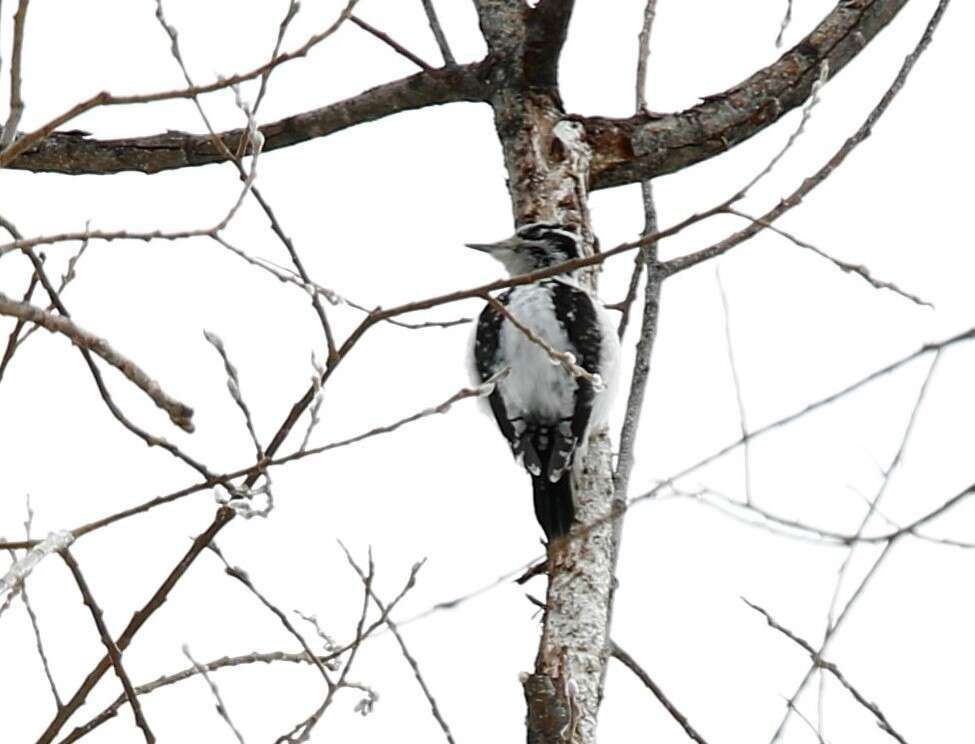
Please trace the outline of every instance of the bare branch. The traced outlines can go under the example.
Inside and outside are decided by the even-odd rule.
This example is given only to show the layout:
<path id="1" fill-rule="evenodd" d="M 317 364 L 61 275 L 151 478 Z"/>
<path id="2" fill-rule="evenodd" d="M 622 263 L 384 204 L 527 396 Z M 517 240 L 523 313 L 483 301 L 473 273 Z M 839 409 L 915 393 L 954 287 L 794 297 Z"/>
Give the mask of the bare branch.
<path id="1" fill-rule="evenodd" d="M 335 649 L 325 656 L 317 656 L 317 661 L 329 668 L 343 655 L 351 650 L 359 643 L 370 637 L 384 624 L 386 615 L 393 610 L 413 587 L 421 564 L 415 564 L 400 593 L 386 606 L 386 611 L 363 631 L 360 639 Z M 265 663 L 280 661 L 312 664 L 316 663 L 303 651 L 299 653 L 286 653 L 278 651 L 269 653 L 252 653 L 241 656 L 225 657 L 200 665 L 208 671 L 212 671 L 260 662 Z M 76 728 L 62 740 L 61 744 L 69 744 L 76 741 L 115 716 L 119 708 L 127 702 L 123 694 L 94 718 Z M 155 690 L 187 679 L 199 673 L 194 666 L 172 674 L 160 677 L 154 681 L 137 687 L 135 692 L 140 695 L 149 693 Z M 353 686 L 352 682 L 345 681 L 344 686 Z"/>
<path id="2" fill-rule="evenodd" d="M 865 266 L 846 262 L 835 258 L 824 251 L 763 219 L 751 216 L 734 208 L 728 208 L 728 213 L 741 217 L 770 230 L 800 247 L 807 249 L 828 260 L 844 272 L 858 275 L 868 283 L 875 288 L 889 290 L 921 306 L 925 306 L 933 309 L 934 305 L 930 302 L 922 299 L 916 295 L 901 289 L 893 283 L 876 279 Z"/>
<path id="3" fill-rule="evenodd" d="M 942 18 L 950 0 L 940 0 L 921 37 L 914 49 L 907 57 L 892 83 L 858 129 L 817 172 L 806 178 L 796 190 L 748 227 L 716 244 L 697 252 L 668 261 L 665 265 L 670 275 L 722 254 L 761 231 L 764 224 L 773 222 L 783 214 L 801 203 L 804 197 L 827 178 L 842 164 L 850 153 L 872 133 L 873 128 L 900 91 L 917 61 L 929 45 L 934 33 Z"/>
<path id="4" fill-rule="evenodd" d="M 156 382 L 136 364 L 116 351 L 106 340 L 79 327 L 66 316 L 51 314 L 36 306 L 14 300 L 0 293 L 0 315 L 5 315 L 34 323 L 51 331 L 65 336 L 76 346 L 93 352 L 118 370 L 127 378 L 149 396 L 156 405 L 167 413 L 173 423 L 188 432 L 192 432 L 194 428 L 192 422 L 193 409 L 166 394 Z"/>
<path id="5" fill-rule="evenodd" d="M 0 167 L 10 167 L 21 154 L 40 144 L 58 128 L 85 112 L 101 106 L 138 104 L 183 98 L 195 98 L 202 94 L 229 88 L 242 82 L 260 77 L 282 63 L 305 56 L 312 48 L 327 38 L 339 28 L 351 12 L 357 0 L 350 0 L 335 22 L 323 31 L 310 37 L 305 43 L 294 51 L 285 53 L 248 72 L 219 79 L 211 84 L 150 94 L 114 95 L 106 91 L 102 91 L 76 104 L 32 132 L 25 134 L 0 152 Z"/>
<path id="6" fill-rule="evenodd" d="M 678 710 L 644 669 L 624 650 L 616 643 L 612 641 L 611 650 L 611 655 L 622 663 L 647 687 L 673 718 L 683 729 L 689 738 L 699 744 L 707 744 L 706 740 L 694 729 L 683 714 Z"/>
<path id="7" fill-rule="evenodd" d="M 384 616 L 386 625 L 393 634 L 423 693 L 431 707 L 432 714 L 445 735 L 449 744 L 456 744 L 451 731 L 440 711 L 437 702 L 422 676 L 418 663 L 409 651 L 397 626 L 390 617 L 386 606 L 375 593 L 367 576 L 355 561 L 346 547 L 340 543 L 349 563 L 360 577 L 368 594 Z M 417 567 L 422 566 L 425 560 L 418 563 Z"/>
<path id="8" fill-rule="evenodd" d="M 186 572 L 204 548 L 235 515 L 233 510 L 222 507 L 205 531 L 196 538 L 189 549 L 150 598 L 135 614 L 115 643 L 120 653 L 125 650 L 144 623 L 162 606 L 173 587 Z M 50 744 L 67 721 L 84 702 L 90 692 L 112 664 L 111 656 L 106 655 L 91 671 L 65 705 L 58 712 L 47 728 L 38 739 L 38 744 Z"/>
<path id="9" fill-rule="evenodd" d="M 211 540 L 206 547 L 219 557 L 224 566 L 227 574 L 244 585 L 258 598 L 261 603 L 275 615 L 290 634 L 296 638 L 310 661 L 314 664 L 321 674 L 330 690 L 335 686 L 327 670 L 308 645 L 302 634 L 297 631 L 285 613 L 268 600 L 255 586 L 245 571 L 238 567 L 230 565 L 217 546 Z"/>
<path id="10" fill-rule="evenodd" d="M 355 15 L 350 15 L 349 20 L 353 23 L 391 48 L 397 53 L 424 70 L 430 70 L 434 68 L 417 55 L 410 51 L 390 37 L 390 36 L 361 19 Z"/>
<path id="11" fill-rule="evenodd" d="M 35 645 L 46 677 L 57 707 L 59 710 L 63 705 L 61 698 L 51 670 L 49 662 L 44 646 L 37 616 L 30 601 L 26 585 L 26 576 L 20 579 L 20 595 L 22 599 L 31 624 L 35 639 Z M 30 540 L 34 513 L 31 507 L 30 496 L 28 493 L 26 500 L 27 517 L 24 523 L 26 539 Z M 17 556 L 13 549 L 8 550 L 14 565 L 17 563 Z"/>
<path id="12" fill-rule="evenodd" d="M 206 339 L 217 351 L 222 359 L 227 377 L 227 387 L 232 398 L 244 416 L 247 429 L 255 448 L 257 461 L 264 460 L 264 452 L 257 435 L 255 429 L 250 411 L 245 402 L 240 391 L 238 374 L 236 368 L 231 362 L 228 356 L 222 339 L 214 333 L 204 330 L 204 335 Z"/>
<path id="13" fill-rule="evenodd" d="M 421 0 L 428 22 L 444 61 L 446 65 L 451 66 L 456 65 L 456 61 L 453 55 L 435 10 L 432 0 Z"/>
<path id="14" fill-rule="evenodd" d="M 0 380 L 1 382 L 7 368 L 22 340 L 20 334 L 24 327 L 28 325 L 24 320 L 18 319 L 10 333 L 2 358 L 0 358 Z M 25 304 L 29 303 L 39 282 L 37 274 L 33 273 L 21 301 L 21 303 Z"/>
<path id="15" fill-rule="evenodd" d="M 647 111 L 646 90 L 646 84 L 647 64 L 650 51 L 650 36 L 655 18 L 657 0 L 647 0 L 645 7 L 642 26 L 639 36 L 639 46 L 636 79 L 635 105 L 638 113 Z"/>
<path id="16" fill-rule="evenodd" d="M 216 702 L 216 709 L 221 718 L 225 721 L 236 737 L 240 744 L 245 744 L 244 738 L 230 717 L 218 687 L 208 674 L 207 668 L 203 667 L 195 660 L 191 654 L 188 646 L 185 643 L 182 647 L 182 652 L 191 663 L 193 667 L 204 679 L 209 687 Z"/>
<path id="17" fill-rule="evenodd" d="M 278 31 L 274 47 L 271 55 L 271 59 L 275 59 L 279 56 L 281 47 L 288 28 L 300 9 L 300 0 L 289 0 L 289 4 L 284 17 L 279 25 Z M 274 68 L 270 68 L 261 75 L 260 87 L 254 103 L 253 110 L 255 115 L 261 104 L 267 91 L 267 86 L 269 78 Z"/>
<path id="18" fill-rule="evenodd" d="M 557 350 L 550 344 L 522 322 L 506 307 L 500 302 L 489 295 L 485 295 L 484 299 L 490 304 L 492 308 L 505 318 L 530 341 L 541 348 L 553 362 L 558 364 L 569 374 L 573 377 L 583 379 L 591 383 L 595 389 L 600 390 L 606 386 L 599 375 L 590 372 L 578 364 L 575 355 L 570 352 Z"/>
<path id="19" fill-rule="evenodd" d="M 792 20 L 793 6 L 793 0 L 786 0 L 786 11 L 780 23 L 780 26 L 775 41 L 776 48 L 781 48 L 784 36 Z"/>
<path id="20" fill-rule="evenodd" d="M 29 0 L 19 0 L 14 19 L 13 39 L 10 72 L 10 106 L 7 119 L 0 135 L 0 149 L 7 148 L 16 137 L 17 129 L 25 107 L 22 95 L 22 57 L 24 33 Z"/>
<path id="21" fill-rule="evenodd" d="M 781 633 L 805 650 L 811 657 L 815 666 L 829 672 L 844 686 L 859 703 L 874 715 L 880 728 L 902 744 L 908 744 L 905 740 L 892 726 L 877 705 L 868 701 L 845 677 L 834 664 L 823 659 L 817 651 L 806 641 L 775 621 L 767 611 L 761 607 L 752 603 L 746 599 L 742 598 L 745 603 L 757 612 L 764 616 L 768 625 Z"/>
<path id="22" fill-rule="evenodd" d="M 121 656 L 121 650 L 112 639 L 104 622 L 101 609 L 94 599 L 78 564 L 69 550 L 66 546 L 59 553 L 71 572 L 83 597 L 85 604 L 89 609 L 103 644 L 107 651 L 113 667 L 125 691 L 126 696 L 131 707 L 136 724 L 143 734 L 147 744 L 155 743 L 155 738 L 146 720 L 130 680 L 123 666 Z"/>
<path id="23" fill-rule="evenodd" d="M 402 112 L 436 105 L 462 101 L 483 102 L 491 92 L 481 62 L 427 71 L 381 85 L 347 99 L 263 125 L 259 128 L 265 139 L 264 150 L 269 151 L 289 146 Z M 209 135 L 169 132 L 143 137 L 109 140 L 98 140 L 72 132 L 53 132 L 60 122 L 48 130 L 46 139 L 33 142 L 31 148 L 4 167 L 41 172 L 56 172 L 74 174 L 135 171 L 151 173 L 224 161 L 226 157 Z M 242 152 L 240 144 L 248 138 L 246 128 L 218 133 L 218 137 L 231 151 Z M 207 85 L 196 89 L 183 89 L 178 97 L 189 98 L 211 90 Z M 237 75 L 218 85 L 222 89 L 246 78 Z M 267 71 L 262 67 L 257 75 Z"/>
<path id="24" fill-rule="evenodd" d="M 751 481 L 751 463 L 749 439 L 746 414 L 742 394 L 740 379 L 734 353 L 734 347 L 731 335 L 729 304 L 719 271 L 716 270 L 716 276 L 723 313 L 726 349 L 734 387 L 739 417 L 740 432 L 745 445 L 743 449 L 745 491 L 747 504 L 752 504 Z"/>
<path id="25" fill-rule="evenodd" d="M 758 133 L 807 100 L 823 63 L 827 63 L 830 77 L 834 76 L 862 51 L 905 5 L 908 0 L 864 0 L 854 3 L 840 0 L 820 24 L 775 62 L 722 92 L 704 97 L 701 104 L 681 112 L 663 115 L 640 113 L 627 119 L 592 117 L 585 119 L 587 133 L 594 150 L 591 187 L 596 190 L 665 175 L 724 152 Z"/>

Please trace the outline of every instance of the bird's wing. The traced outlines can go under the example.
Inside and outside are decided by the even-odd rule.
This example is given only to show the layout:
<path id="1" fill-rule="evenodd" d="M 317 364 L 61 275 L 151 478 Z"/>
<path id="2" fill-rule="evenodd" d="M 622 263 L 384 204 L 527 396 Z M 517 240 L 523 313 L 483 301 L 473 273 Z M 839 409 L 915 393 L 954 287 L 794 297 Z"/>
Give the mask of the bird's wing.
<path id="1" fill-rule="evenodd" d="M 598 374 L 603 342 L 603 327 L 599 320 L 595 301 L 587 292 L 573 285 L 559 281 L 553 281 L 551 286 L 553 302 L 556 314 L 563 324 L 578 365 L 592 374 Z M 585 437 L 592 413 L 596 392 L 592 381 L 577 377 L 574 406 L 567 433 L 561 426 L 558 444 L 552 448 L 551 458 L 547 469 L 550 480 L 556 481 L 571 464 L 575 448 Z"/>

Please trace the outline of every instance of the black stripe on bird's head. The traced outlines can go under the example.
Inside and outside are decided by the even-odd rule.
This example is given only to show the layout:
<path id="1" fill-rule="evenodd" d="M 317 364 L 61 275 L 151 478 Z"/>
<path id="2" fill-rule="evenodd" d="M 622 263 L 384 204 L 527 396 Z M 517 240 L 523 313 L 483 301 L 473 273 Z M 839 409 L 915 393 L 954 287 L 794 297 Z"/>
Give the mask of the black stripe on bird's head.
<path id="1" fill-rule="evenodd" d="M 582 256 L 581 238 L 572 227 L 556 223 L 535 222 L 520 226 L 512 237 L 493 243 L 470 243 L 466 246 L 487 253 L 505 265 L 511 275 L 516 275 L 526 273 L 558 264 Z"/>

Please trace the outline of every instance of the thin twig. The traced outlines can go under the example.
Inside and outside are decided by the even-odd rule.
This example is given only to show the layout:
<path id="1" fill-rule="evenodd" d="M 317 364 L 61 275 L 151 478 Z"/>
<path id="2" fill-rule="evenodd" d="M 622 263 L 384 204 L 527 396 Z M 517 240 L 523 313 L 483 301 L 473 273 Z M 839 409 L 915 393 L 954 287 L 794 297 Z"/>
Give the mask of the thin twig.
<path id="1" fill-rule="evenodd" d="M 657 0 L 647 0 L 644 10 L 642 26 L 638 39 L 638 57 L 635 92 L 635 107 L 638 112 L 647 111 L 646 88 L 647 66 L 650 50 L 650 37 L 656 13 Z"/>
<path id="2" fill-rule="evenodd" d="M 350 21 L 394 50 L 394 51 L 424 70 L 431 70 L 435 68 L 421 58 L 397 42 L 387 34 L 354 15 L 349 15 Z"/>
<path id="3" fill-rule="evenodd" d="M 275 59 L 279 56 L 281 47 L 288 28 L 300 9 L 300 0 L 289 0 L 289 4 L 284 17 L 279 25 L 276 39 L 270 59 Z M 256 114 L 266 94 L 268 81 L 274 67 L 262 73 L 259 90 L 254 102 L 253 111 Z M 245 151 L 246 139 L 242 138 L 237 156 L 242 155 Z"/>
<path id="4" fill-rule="evenodd" d="M 503 317 L 529 340 L 543 350 L 553 362 L 557 363 L 569 374 L 573 377 L 589 381 L 597 390 L 604 388 L 604 383 L 598 373 L 592 373 L 578 364 L 575 355 L 567 351 L 559 351 L 516 317 L 505 305 L 489 295 L 484 295 L 483 299 L 487 301 L 494 310 Z"/>
<path id="5" fill-rule="evenodd" d="M 874 127 L 902 88 L 917 61 L 929 45 L 938 26 L 951 0 L 940 0 L 915 48 L 905 59 L 894 80 L 857 130 L 818 171 L 805 179 L 793 192 L 751 225 L 721 241 L 697 252 L 673 259 L 665 263 L 669 276 L 710 259 L 719 256 L 763 230 L 764 223 L 771 223 L 802 202 L 805 196 L 830 176 L 835 169 L 841 165 L 855 148 L 871 135 Z"/>
<path id="6" fill-rule="evenodd" d="M 25 578 L 20 581 L 20 594 L 31 624 L 35 639 L 35 644 L 43 669 L 56 704 L 57 710 L 64 706 L 53 676 L 43 642 L 39 626 L 39 621 L 30 601 Z M 34 514 L 31 504 L 29 493 L 26 497 L 26 507 L 27 515 L 24 525 L 26 539 L 31 540 L 32 527 Z M 18 559 L 16 553 L 12 548 L 8 551 L 15 565 Z"/>
<path id="7" fill-rule="evenodd" d="M 245 130 L 246 136 L 241 139 L 237 152 L 232 152 L 217 133 L 204 110 L 199 96 L 193 96 L 192 100 L 209 134 L 211 141 L 227 160 L 233 163 L 244 186 L 237 203 L 238 208 L 248 193 L 252 194 L 268 218 L 272 231 L 284 245 L 306 289 L 312 283 L 298 255 L 293 242 L 284 231 L 275 213 L 254 182 L 256 177 L 257 156 L 263 147 L 264 137 L 258 127 L 255 115 L 257 104 L 252 107 L 245 103 L 241 96 L 239 86 L 233 85 L 236 103 L 245 116 L 247 125 Z M 166 20 L 163 9 L 162 0 L 156 0 L 156 18 L 171 41 L 170 48 L 171 55 L 179 67 L 187 86 L 194 87 L 194 82 L 180 50 L 177 29 Z M 329 321 L 316 293 L 310 293 L 312 305 L 324 330 L 330 361 L 335 355 L 335 341 Z M 298 9 L 297 5 L 293 2 L 279 28 L 275 51 L 279 46 L 286 30 Z M 241 160 L 242 153 L 251 150 L 253 156 L 250 170 L 246 169 Z M 273 69 L 269 68 L 262 76 L 262 86 L 258 96 L 258 102 L 266 89 L 267 81 Z M 221 226 L 210 231 L 209 236 L 229 248 L 227 243 L 219 238 Z M 345 10 L 348 15 L 358 0 L 349 0 Z M 224 221 L 224 226 L 229 222 L 229 216 Z"/>
<path id="8" fill-rule="evenodd" d="M 247 587 L 250 592 L 256 596 L 261 603 L 275 615 L 290 634 L 296 638 L 309 659 L 316 667 L 324 678 L 329 689 L 333 688 L 334 684 L 326 668 L 318 659 L 317 655 L 311 650 L 303 636 L 290 621 L 285 613 L 268 600 L 255 586 L 246 572 L 242 569 L 229 563 L 215 543 L 210 542 L 206 547 L 216 554 L 224 565 L 227 574 Z"/>
<path id="9" fill-rule="evenodd" d="M 33 323 L 66 337 L 76 346 L 93 352 L 109 364 L 117 369 L 127 378 L 149 396 L 156 405 L 167 413 L 173 423 L 188 432 L 192 432 L 194 428 L 192 422 L 193 410 L 189 407 L 165 393 L 156 381 L 154 380 L 136 364 L 115 350 L 108 341 L 93 334 L 78 326 L 69 317 L 49 313 L 39 307 L 11 299 L 0 292 L 0 315 L 5 315 Z"/>
<path id="10" fill-rule="evenodd" d="M 303 651 L 299 653 L 287 653 L 278 651 L 267 653 L 254 653 L 232 657 L 225 657 L 200 665 L 208 671 L 212 671 L 258 662 L 267 663 L 278 661 L 314 664 L 313 660 Z M 115 716 L 119 708 L 127 702 L 125 696 L 121 695 L 113 703 L 92 719 L 76 728 L 62 740 L 61 744 L 69 744 L 76 741 Z M 370 637 L 384 624 L 386 614 L 393 610 L 414 586 L 419 565 L 415 565 L 399 594 L 386 607 L 386 612 L 368 626 L 362 633 L 359 643 Z M 135 688 L 138 695 L 147 694 L 162 687 L 180 682 L 199 673 L 195 667 L 189 667 L 178 672 L 160 677 L 153 681 Z M 341 656 L 352 650 L 356 642 L 351 642 L 325 655 L 316 657 L 318 662 L 330 668 L 330 664 L 336 663 Z"/>
<path id="11" fill-rule="evenodd" d="M 368 571 L 363 580 L 364 585 L 363 602 L 356 628 L 355 639 L 351 645 L 350 652 L 336 684 L 330 686 L 327 694 L 321 705 L 307 718 L 292 728 L 288 733 L 283 735 L 276 740 L 274 744 L 300 744 L 308 740 L 313 730 L 332 702 L 336 691 L 344 686 L 347 675 L 351 669 L 365 635 L 365 625 L 369 609 L 371 588 L 375 575 L 375 568 L 371 548 L 368 553 Z M 414 566 L 413 577 L 419 568 L 418 564 Z"/>
<path id="12" fill-rule="evenodd" d="M 433 715 L 444 734 L 449 744 L 456 744 L 450 729 L 439 709 L 437 702 L 422 676 L 418 663 L 415 658 L 409 651 L 397 626 L 390 617 L 385 605 L 376 594 L 361 567 L 357 564 L 344 544 L 340 543 L 348 561 L 363 582 L 366 590 L 378 608 L 385 616 L 385 623 L 394 636 L 421 689 L 429 704 Z M 424 561 L 420 561 L 418 565 L 422 565 Z"/>
<path id="13" fill-rule="evenodd" d="M 10 69 L 10 106 L 7 119 L 0 135 L 0 149 L 6 148 L 14 141 L 19 123 L 24 112 L 25 106 L 22 96 L 22 56 L 25 26 L 29 0 L 19 0 L 18 6 L 14 16 L 13 40 Z"/>
<path id="14" fill-rule="evenodd" d="M 622 663 L 647 687 L 673 718 L 683 729 L 688 737 L 699 744 L 707 744 L 706 740 L 693 728 L 685 716 L 681 713 L 649 675 L 630 655 L 615 642 L 611 641 L 610 654 Z"/>
<path id="15" fill-rule="evenodd" d="M 779 28 L 775 41 L 776 48 L 780 48 L 782 45 L 784 36 L 792 20 L 793 8 L 793 0 L 786 0 L 786 9 Z"/>
<path id="16" fill-rule="evenodd" d="M 227 708 L 223 701 L 219 688 L 209 675 L 207 669 L 199 664 L 191 654 L 188 645 L 184 644 L 182 647 L 182 651 L 185 657 L 190 661 L 194 668 L 203 678 L 209 687 L 216 702 L 216 709 L 221 718 L 225 721 L 241 744 L 245 744 L 244 738 L 230 717 Z"/>
<path id="17" fill-rule="evenodd" d="M 6 370 L 21 342 L 20 332 L 27 325 L 26 321 L 18 319 L 10 333 L 2 358 L 0 358 L 0 380 L 1 382 Z M 22 303 L 29 303 L 38 285 L 39 281 L 37 274 L 33 272 L 27 288 L 21 300 Z"/>
<path id="18" fill-rule="evenodd" d="M 815 666 L 830 673 L 850 692 L 853 697 L 875 717 L 880 728 L 887 733 L 901 744 L 907 744 L 906 740 L 895 730 L 877 705 L 869 701 L 848 681 L 835 664 L 822 658 L 819 652 L 806 641 L 778 623 L 765 609 L 742 598 L 746 604 L 764 617 L 769 626 L 777 630 L 802 648 L 810 655 Z"/>
<path id="19" fill-rule="evenodd" d="M 722 306 L 727 355 L 731 371 L 739 417 L 739 425 L 744 445 L 743 449 L 744 469 L 744 480 L 746 500 L 746 504 L 752 504 L 751 473 L 751 457 L 747 421 L 740 380 L 733 347 L 730 323 L 730 313 L 728 300 L 719 270 L 715 274 Z"/>
<path id="20" fill-rule="evenodd" d="M 61 557 L 68 567 L 72 574 L 82 595 L 85 604 L 89 609 L 103 644 L 106 649 L 116 674 L 121 682 L 132 711 L 136 724 L 143 734 L 147 744 L 155 743 L 155 738 L 144 716 L 142 709 L 127 673 L 122 663 L 121 650 L 112 638 L 104 622 L 101 609 L 96 602 L 81 571 L 80 567 L 68 548 L 64 548 L 60 552 Z"/>
<path id="21" fill-rule="evenodd" d="M 891 291 L 905 298 L 918 305 L 934 308 L 932 303 L 902 289 L 895 284 L 876 279 L 866 266 L 854 264 L 837 259 L 814 245 L 807 242 L 761 218 L 754 217 L 733 208 L 728 208 L 728 213 L 748 220 L 772 231 L 800 247 L 807 249 L 828 260 L 844 272 L 856 274 L 876 289 L 883 289 Z"/>
<path id="22" fill-rule="evenodd" d="M 149 599 L 135 614 L 115 643 L 120 653 L 125 650 L 146 621 L 162 606 L 173 587 L 189 568 L 203 549 L 235 515 L 233 509 L 221 508 L 211 523 L 193 542 L 191 546 Z M 37 740 L 37 744 L 50 744 L 67 721 L 84 702 L 90 692 L 112 664 L 111 655 L 105 655 L 85 678 L 74 694 L 57 713 L 47 728 Z"/>
<path id="23" fill-rule="evenodd" d="M 77 264 L 87 249 L 90 241 L 83 240 L 78 252 L 69 258 L 65 273 L 61 275 L 61 280 L 56 291 L 60 297 L 69 285 L 77 278 Z M 19 347 L 40 328 L 36 325 L 30 325 L 24 333 L 16 342 L 16 347 Z M 56 309 L 54 302 L 50 302 L 45 309 L 49 312 Z"/>
<path id="24" fill-rule="evenodd" d="M 334 33 L 350 15 L 357 0 L 351 0 L 332 24 L 322 32 L 313 35 L 303 44 L 292 51 L 283 53 L 258 67 L 247 72 L 219 78 L 210 84 L 148 94 L 114 95 L 104 90 L 74 105 L 33 131 L 24 135 L 0 152 L 0 168 L 5 167 L 21 154 L 43 140 L 55 130 L 83 113 L 101 106 L 141 104 L 166 100 L 193 98 L 203 94 L 226 89 L 243 82 L 257 78 L 283 63 L 306 56 L 310 50 Z"/>
<path id="25" fill-rule="evenodd" d="M 455 65 L 456 61 L 453 55 L 435 10 L 432 0 L 421 0 L 428 22 L 444 61 L 446 65 L 451 66 Z"/>
<path id="26" fill-rule="evenodd" d="M 215 348 L 222 359 L 227 377 L 227 388 L 232 398 L 244 417 L 247 429 L 255 448 L 257 461 L 262 461 L 264 457 L 264 452 L 257 435 L 250 411 L 241 394 L 237 370 L 230 360 L 223 342 L 219 336 L 212 332 L 204 330 L 204 335 L 207 341 Z"/>
<path id="27" fill-rule="evenodd" d="M 239 487 L 231 485 L 233 480 L 244 477 L 256 479 L 266 473 L 268 468 L 351 445 L 372 437 L 390 433 L 414 421 L 448 412 L 455 403 L 464 399 L 488 396 L 493 389 L 493 385 L 507 373 L 508 369 L 504 368 L 480 385 L 472 388 L 463 388 L 442 402 L 387 425 L 380 426 L 360 434 L 311 449 L 299 450 L 288 455 L 254 464 L 222 475 L 210 475 L 204 480 L 170 493 L 156 497 L 148 501 L 73 529 L 70 534 L 78 538 L 114 523 L 219 485 L 225 486 L 232 491 L 240 491 Z M 34 547 L 41 541 L 35 539 L 18 541 L 0 541 L 0 549 L 21 549 Z"/>

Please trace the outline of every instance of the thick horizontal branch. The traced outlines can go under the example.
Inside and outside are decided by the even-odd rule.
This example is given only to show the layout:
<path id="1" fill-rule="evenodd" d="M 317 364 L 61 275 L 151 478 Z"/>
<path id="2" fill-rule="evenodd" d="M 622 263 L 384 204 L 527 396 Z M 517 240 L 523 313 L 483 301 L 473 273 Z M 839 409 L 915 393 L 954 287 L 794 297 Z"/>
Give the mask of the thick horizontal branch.
<path id="1" fill-rule="evenodd" d="M 859 0 L 841 2 L 812 32 L 778 60 L 722 93 L 705 97 L 703 103 L 682 112 L 664 115 L 641 113 L 627 119 L 585 118 L 585 125 L 594 156 L 591 168 L 591 188 L 598 189 L 635 182 L 673 172 L 725 151 L 758 133 L 806 100 L 825 60 L 830 76 L 836 74 L 890 22 L 908 0 Z M 262 126 L 266 151 L 286 147 L 404 111 L 457 101 L 487 101 L 494 85 L 489 79 L 494 60 L 490 58 L 478 63 L 423 72 L 379 86 L 348 99 Z M 20 155 L 8 168 L 71 174 L 104 174 L 127 171 L 154 172 L 223 161 L 224 154 L 208 135 L 173 132 L 129 139 L 96 140 L 75 132 L 55 132 L 45 141 Z M 245 131 L 241 129 L 219 134 L 230 150 L 235 152 Z"/>
<path id="2" fill-rule="evenodd" d="M 704 97 L 703 103 L 682 112 L 666 115 L 639 113 L 626 119 L 587 118 L 585 124 L 594 153 L 591 176 L 591 188 L 598 189 L 635 182 L 673 172 L 726 151 L 761 131 L 807 100 L 825 61 L 830 78 L 845 67 L 899 12 L 908 0 L 844 0 L 808 35 L 776 61 L 724 92 Z"/>
<path id="3" fill-rule="evenodd" d="M 331 134 L 346 128 L 404 111 L 458 101 L 483 101 L 488 97 L 489 87 L 483 77 L 480 63 L 423 72 L 370 89 L 354 97 L 261 126 L 264 139 L 263 151 L 273 150 Z M 55 132 L 43 142 L 22 154 L 6 167 L 37 172 L 57 172 L 67 174 L 105 174 L 128 171 L 149 173 L 225 161 L 225 151 L 214 142 L 210 135 L 172 132 L 136 138 L 109 140 L 91 139 L 83 132 Z M 236 129 L 219 134 L 229 151 L 236 152 L 247 129 Z"/>

